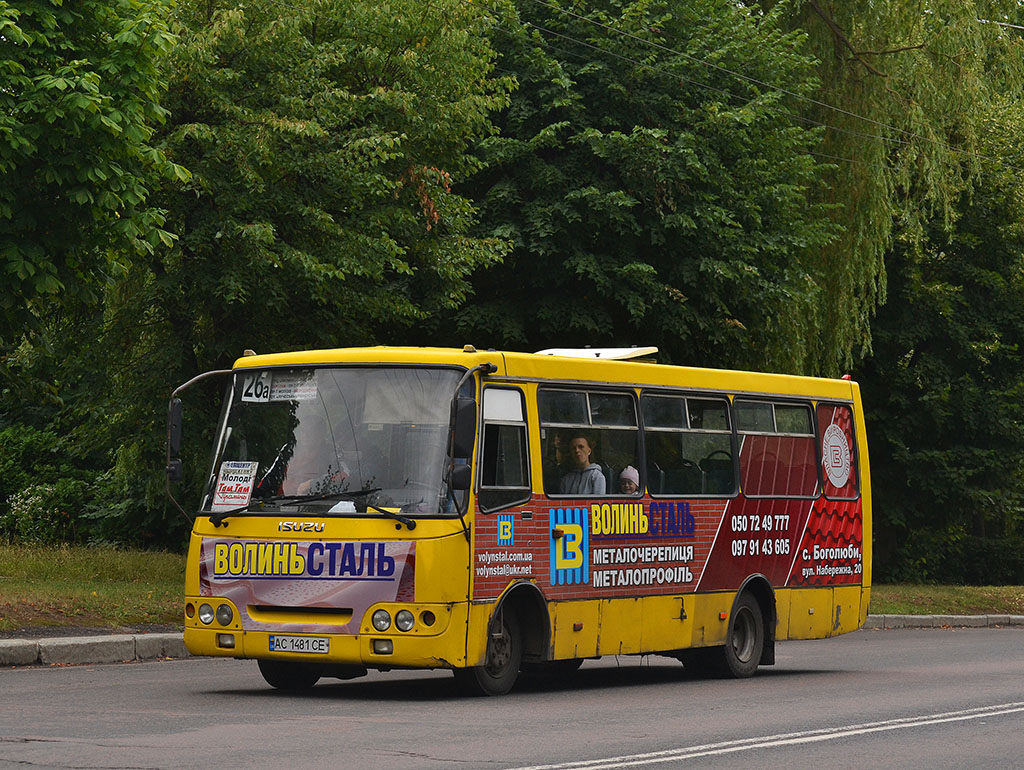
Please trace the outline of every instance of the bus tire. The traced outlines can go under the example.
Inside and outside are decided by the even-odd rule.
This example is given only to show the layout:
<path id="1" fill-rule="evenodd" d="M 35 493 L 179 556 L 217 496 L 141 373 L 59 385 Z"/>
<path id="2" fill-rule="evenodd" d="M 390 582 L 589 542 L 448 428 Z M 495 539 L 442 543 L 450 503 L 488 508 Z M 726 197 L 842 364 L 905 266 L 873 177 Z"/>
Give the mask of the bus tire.
<path id="1" fill-rule="evenodd" d="M 722 675 L 728 678 L 744 678 L 752 676 L 758 667 L 762 654 L 764 643 L 764 621 L 759 604 L 752 594 L 745 591 L 737 600 L 730 619 L 725 646 L 722 650 Z"/>
<path id="2" fill-rule="evenodd" d="M 260 671 L 266 682 L 276 689 L 288 691 L 300 691 L 312 688 L 321 679 L 321 670 L 319 665 L 303 662 L 259 659 L 258 663 Z"/>
<path id="3" fill-rule="evenodd" d="M 517 680 L 522 662 L 523 648 L 523 640 L 516 614 L 504 608 L 501 612 L 501 631 L 497 636 L 489 634 L 484 665 L 455 669 L 454 673 L 457 683 L 465 693 L 475 695 L 503 695 L 510 691 Z"/>

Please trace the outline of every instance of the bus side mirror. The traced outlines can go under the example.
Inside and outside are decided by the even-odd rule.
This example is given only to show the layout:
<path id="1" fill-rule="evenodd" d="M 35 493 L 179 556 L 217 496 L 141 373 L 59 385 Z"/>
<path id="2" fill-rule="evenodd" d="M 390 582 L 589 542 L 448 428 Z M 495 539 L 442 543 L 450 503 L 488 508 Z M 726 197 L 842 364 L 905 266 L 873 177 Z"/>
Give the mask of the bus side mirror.
<path id="1" fill-rule="evenodd" d="M 171 482 L 181 482 L 183 471 L 182 461 L 177 458 L 173 458 L 168 461 L 166 468 L 167 479 Z"/>
<path id="2" fill-rule="evenodd" d="M 179 482 L 182 477 L 182 463 L 178 456 L 180 449 L 182 434 L 182 403 L 180 399 L 174 397 L 169 404 L 167 427 L 167 446 L 168 450 L 166 472 L 168 480 L 172 482 Z"/>
<path id="3" fill-rule="evenodd" d="M 168 415 L 168 441 L 169 455 L 174 458 L 179 454 L 182 434 L 182 404 L 181 399 L 175 398 L 171 400 Z"/>
<path id="4" fill-rule="evenodd" d="M 476 432 L 476 403 L 473 398 L 460 396 L 455 401 L 450 452 L 452 458 L 468 458 L 472 453 Z"/>
<path id="5" fill-rule="evenodd" d="M 450 485 L 453 490 L 466 490 L 470 488 L 472 479 L 470 465 L 463 463 L 457 463 L 453 466 L 450 478 Z"/>

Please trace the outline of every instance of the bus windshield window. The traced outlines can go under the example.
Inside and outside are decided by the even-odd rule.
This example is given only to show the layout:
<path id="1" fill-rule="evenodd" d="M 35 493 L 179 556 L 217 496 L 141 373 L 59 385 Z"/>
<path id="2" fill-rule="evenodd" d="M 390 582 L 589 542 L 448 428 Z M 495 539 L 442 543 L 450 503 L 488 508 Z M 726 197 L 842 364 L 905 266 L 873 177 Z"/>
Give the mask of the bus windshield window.
<path id="1" fill-rule="evenodd" d="M 288 498 L 322 498 L 320 510 L 354 513 L 381 507 L 408 513 L 436 513 L 448 511 L 447 492 L 443 482 L 450 405 L 460 373 L 454 369 L 357 367 L 239 370 L 234 379 L 204 508 L 213 511 L 259 503 L 288 505 Z M 232 497 L 231 489 L 239 489 L 241 497 Z"/>

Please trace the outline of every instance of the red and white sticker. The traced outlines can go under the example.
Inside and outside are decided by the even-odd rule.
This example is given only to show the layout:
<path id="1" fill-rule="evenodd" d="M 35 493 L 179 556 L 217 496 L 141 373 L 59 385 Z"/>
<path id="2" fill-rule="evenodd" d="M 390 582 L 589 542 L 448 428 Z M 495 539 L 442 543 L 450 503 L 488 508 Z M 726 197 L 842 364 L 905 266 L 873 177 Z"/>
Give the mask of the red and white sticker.
<path id="1" fill-rule="evenodd" d="M 850 479 L 851 461 L 848 441 L 845 432 L 837 424 L 832 424 L 825 430 L 822 443 L 822 449 L 824 470 L 831 484 L 838 488 L 844 488 Z"/>
<path id="2" fill-rule="evenodd" d="M 299 374 L 283 373 L 276 373 L 273 380 L 269 398 L 270 401 L 309 401 L 316 400 L 318 392 L 316 380 L 308 372 Z"/>

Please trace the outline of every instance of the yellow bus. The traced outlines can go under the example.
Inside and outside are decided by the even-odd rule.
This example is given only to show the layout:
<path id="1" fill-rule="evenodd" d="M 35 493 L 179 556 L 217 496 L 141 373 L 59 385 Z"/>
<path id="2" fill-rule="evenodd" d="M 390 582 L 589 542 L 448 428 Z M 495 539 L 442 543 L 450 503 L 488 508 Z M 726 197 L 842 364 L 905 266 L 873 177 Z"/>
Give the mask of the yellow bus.
<path id="1" fill-rule="evenodd" d="M 267 683 L 282 689 L 307 689 L 323 677 L 352 678 L 373 669 L 450 668 L 461 686 L 481 694 L 510 691 L 522 670 L 565 674 L 589 657 L 656 654 L 672 656 L 697 672 L 742 678 L 773 662 L 776 641 L 829 637 L 859 629 L 868 611 L 871 567 L 871 504 L 865 427 L 858 386 L 848 379 L 825 379 L 656 364 L 653 348 L 552 350 L 534 354 L 460 349 L 381 347 L 242 356 L 229 371 L 200 375 L 172 395 L 168 433 L 168 479 L 180 479 L 181 391 L 202 377 L 217 373 L 229 378 L 209 476 L 191 533 L 185 590 L 185 642 L 192 654 L 256 659 Z"/>

